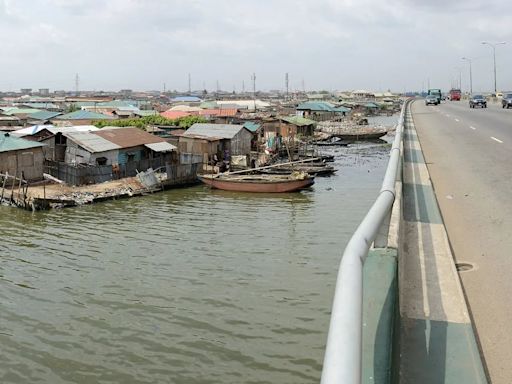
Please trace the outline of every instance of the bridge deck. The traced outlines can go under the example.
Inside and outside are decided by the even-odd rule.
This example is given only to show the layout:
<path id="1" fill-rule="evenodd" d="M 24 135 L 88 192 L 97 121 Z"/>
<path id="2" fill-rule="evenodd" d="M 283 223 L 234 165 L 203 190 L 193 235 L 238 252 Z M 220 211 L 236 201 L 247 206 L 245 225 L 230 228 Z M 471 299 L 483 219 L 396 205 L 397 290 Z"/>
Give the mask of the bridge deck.
<path id="1" fill-rule="evenodd" d="M 403 221 L 401 245 L 399 252 L 399 288 L 400 317 L 399 336 L 400 362 L 399 373 L 400 383 L 487 383 L 474 335 L 464 296 L 454 262 L 446 232 L 411 116 L 407 115 L 404 144 L 403 185 Z"/>

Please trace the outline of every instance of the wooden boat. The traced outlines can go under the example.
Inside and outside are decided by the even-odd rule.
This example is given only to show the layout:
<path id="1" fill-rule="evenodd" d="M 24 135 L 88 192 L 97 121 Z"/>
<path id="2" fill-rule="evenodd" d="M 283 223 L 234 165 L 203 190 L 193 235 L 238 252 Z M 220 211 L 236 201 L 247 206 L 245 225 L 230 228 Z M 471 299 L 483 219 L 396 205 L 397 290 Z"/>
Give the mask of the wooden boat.
<path id="1" fill-rule="evenodd" d="M 198 178 L 204 183 L 218 189 L 231 191 L 263 193 L 273 193 L 292 192 L 309 187 L 314 183 L 314 178 L 306 173 L 295 172 L 288 175 L 276 175 L 254 174 L 245 175 L 235 174 L 198 175 Z"/>
<path id="2" fill-rule="evenodd" d="M 337 171 L 334 167 L 321 163 L 322 164 L 310 163 L 304 163 L 300 164 L 283 166 L 276 165 L 275 167 L 259 171 L 260 173 L 267 174 L 291 174 L 294 172 L 303 172 L 313 176 L 326 176 L 331 175 Z"/>

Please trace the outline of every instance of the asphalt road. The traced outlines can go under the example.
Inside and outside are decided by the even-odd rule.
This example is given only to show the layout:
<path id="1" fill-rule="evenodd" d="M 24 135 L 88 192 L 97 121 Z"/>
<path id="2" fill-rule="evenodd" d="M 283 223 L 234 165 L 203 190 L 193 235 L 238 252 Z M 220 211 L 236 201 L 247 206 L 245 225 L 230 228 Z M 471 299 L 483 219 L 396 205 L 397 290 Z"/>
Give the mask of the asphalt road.
<path id="1" fill-rule="evenodd" d="M 493 384 L 509 384 L 512 380 L 512 109 L 502 109 L 500 105 L 492 104 L 486 109 L 470 109 L 467 101 L 447 101 L 438 106 L 425 106 L 423 100 L 414 101 L 412 108 L 415 125 L 428 167 L 456 261 L 474 264 L 474 270 L 459 273 L 461 278 L 489 375 Z"/>

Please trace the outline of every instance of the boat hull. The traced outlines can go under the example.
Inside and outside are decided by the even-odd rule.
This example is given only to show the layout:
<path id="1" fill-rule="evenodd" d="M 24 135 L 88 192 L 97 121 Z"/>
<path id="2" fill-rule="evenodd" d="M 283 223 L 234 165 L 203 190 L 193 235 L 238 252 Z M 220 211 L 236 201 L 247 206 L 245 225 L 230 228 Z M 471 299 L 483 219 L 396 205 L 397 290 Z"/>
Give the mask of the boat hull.
<path id="1" fill-rule="evenodd" d="M 213 188 L 230 191 L 261 193 L 281 193 L 298 191 L 298 190 L 306 188 L 314 184 L 314 178 L 310 177 L 300 180 L 290 180 L 266 182 L 258 181 L 246 181 L 228 180 L 217 178 L 198 176 L 201 181 Z"/>

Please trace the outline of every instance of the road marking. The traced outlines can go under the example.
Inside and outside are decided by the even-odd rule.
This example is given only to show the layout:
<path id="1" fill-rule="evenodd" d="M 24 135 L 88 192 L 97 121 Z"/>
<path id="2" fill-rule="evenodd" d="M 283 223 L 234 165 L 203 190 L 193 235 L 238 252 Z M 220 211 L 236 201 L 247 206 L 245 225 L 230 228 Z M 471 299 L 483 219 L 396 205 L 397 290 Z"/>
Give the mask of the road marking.
<path id="1" fill-rule="evenodd" d="M 448 114 L 445 115 L 448 117 L 450 117 L 450 115 Z"/>
<path id="2" fill-rule="evenodd" d="M 472 126 L 470 126 L 471 129 L 476 130 L 476 128 Z"/>
<path id="3" fill-rule="evenodd" d="M 491 137 L 491 139 L 499 143 L 503 143 L 504 142 L 494 137 Z"/>
<path id="4" fill-rule="evenodd" d="M 459 119 L 455 118 L 455 121 L 457 122 L 461 121 Z"/>

